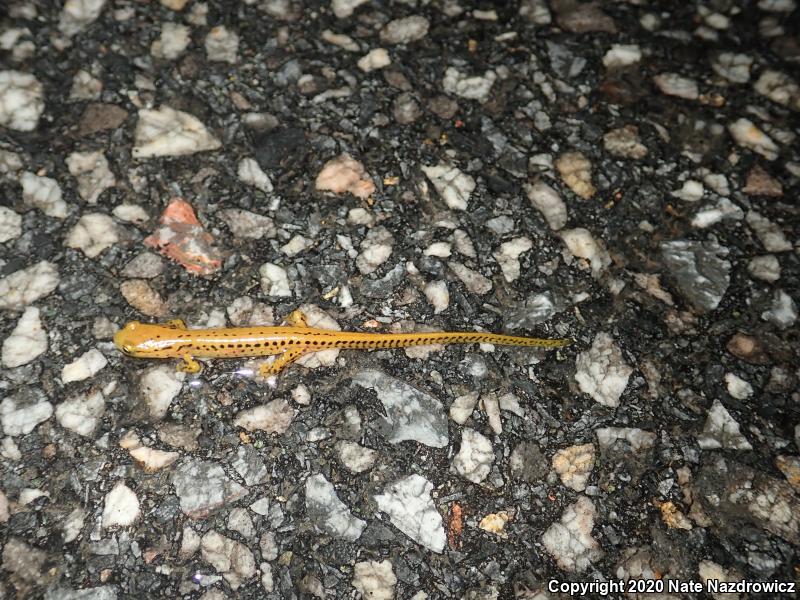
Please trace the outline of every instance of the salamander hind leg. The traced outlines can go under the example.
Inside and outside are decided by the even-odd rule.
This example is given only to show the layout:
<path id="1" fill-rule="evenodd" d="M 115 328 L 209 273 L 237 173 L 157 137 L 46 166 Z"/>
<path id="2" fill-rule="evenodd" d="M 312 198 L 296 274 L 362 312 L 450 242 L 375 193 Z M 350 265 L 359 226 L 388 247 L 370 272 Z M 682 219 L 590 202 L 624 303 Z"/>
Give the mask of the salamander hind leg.
<path id="1" fill-rule="evenodd" d="M 291 312 L 286 318 L 287 323 L 294 327 L 300 327 L 305 328 L 309 327 L 305 316 L 302 311 L 298 309 Z"/>
<path id="2" fill-rule="evenodd" d="M 273 362 L 264 364 L 259 369 L 260 376 L 265 377 L 277 374 L 290 364 L 298 359 L 307 352 L 305 349 L 290 349 L 277 356 Z"/>
<path id="3" fill-rule="evenodd" d="M 185 322 L 181 319 L 174 319 L 166 322 L 165 326 L 170 328 L 183 330 L 187 329 Z"/>
<path id="4" fill-rule="evenodd" d="M 179 364 L 177 368 L 179 371 L 192 374 L 197 373 L 201 370 L 201 366 L 199 362 L 194 359 L 191 355 L 184 355 L 181 357 L 183 362 Z"/>

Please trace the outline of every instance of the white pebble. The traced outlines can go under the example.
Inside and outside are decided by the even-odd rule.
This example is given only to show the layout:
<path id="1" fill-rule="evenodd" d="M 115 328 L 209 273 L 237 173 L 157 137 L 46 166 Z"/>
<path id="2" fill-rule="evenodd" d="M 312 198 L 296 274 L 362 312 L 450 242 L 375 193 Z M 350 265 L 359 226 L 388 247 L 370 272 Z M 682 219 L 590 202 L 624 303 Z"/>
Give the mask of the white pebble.
<path id="1" fill-rule="evenodd" d="M 363 71 L 367 73 L 383 68 L 391 64 L 391 59 L 388 53 L 388 51 L 382 48 L 377 48 L 372 50 L 357 62 L 357 66 Z"/>
<path id="2" fill-rule="evenodd" d="M 126 527 L 132 525 L 136 520 L 140 513 L 140 506 L 139 501 L 135 493 L 122 482 L 120 482 L 106 495 L 102 519 L 102 524 L 104 528 L 114 527 L 115 526 Z"/>
<path id="3" fill-rule="evenodd" d="M 68 211 L 67 204 L 63 201 L 61 188 L 55 180 L 51 178 L 36 175 L 30 172 L 24 172 L 20 178 L 20 183 L 22 187 L 23 195 L 23 199 L 27 204 L 40 210 L 48 216 L 60 219 L 66 218 Z"/>
<path id="4" fill-rule="evenodd" d="M 459 210 L 466 210 L 469 198 L 476 186 L 475 180 L 469 175 L 462 172 L 456 167 L 444 164 L 440 164 L 436 166 L 423 166 L 422 170 L 430 180 L 437 191 L 449 208 Z"/>
<path id="5" fill-rule="evenodd" d="M 0 71 L 0 125 L 20 131 L 33 131 L 37 127 L 39 118 L 44 109 L 44 97 L 43 86 L 33 75 L 13 70 Z"/>
<path id="6" fill-rule="evenodd" d="M 169 60 L 173 60 L 179 57 L 188 46 L 191 41 L 191 31 L 189 27 L 176 23 L 166 22 L 162 25 L 160 37 L 151 44 L 150 52 L 154 57 Z"/>
<path id="7" fill-rule="evenodd" d="M 270 296 L 287 297 L 292 295 L 290 284 L 286 270 L 272 263 L 266 263 L 260 267 L 259 271 L 261 279 L 261 286 L 263 293 Z"/>
<path id="8" fill-rule="evenodd" d="M 71 363 L 68 364 L 62 369 L 61 378 L 64 384 L 76 381 L 80 381 L 92 377 L 107 365 L 107 360 L 103 354 L 95 348 L 88 351 Z"/>
<path id="9" fill-rule="evenodd" d="M 15 272 L 0 280 L 0 309 L 20 310 L 26 306 L 48 295 L 57 288 L 60 280 L 56 265 L 47 261 L 41 261 L 32 266 Z"/>
<path id="10" fill-rule="evenodd" d="M 686 180 L 681 189 L 671 192 L 671 195 L 687 202 L 695 202 L 701 199 L 704 193 L 704 188 L 701 182 L 694 180 Z"/>
<path id="11" fill-rule="evenodd" d="M 89 213 L 83 215 L 67 235 L 65 242 L 67 247 L 81 250 L 88 258 L 94 258 L 119 241 L 119 234 L 113 219 L 107 215 L 99 213 Z"/>
<path id="12" fill-rule="evenodd" d="M 175 156 L 191 154 L 202 151 L 215 150 L 221 147 L 221 142 L 209 132 L 203 123 L 194 116 L 167 106 L 163 106 L 158 109 L 141 109 L 138 113 L 138 120 L 135 132 L 135 143 L 132 153 L 133 158 L 147 158 L 161 156 Z"/>
<path id="13" fill-rule="evenodd" d="M 265 193 L 269 193 L 273 191 L 273 185 L 267 174 L 262 170 L 257 161 L 251 158 L 244 158 L 239 162 L 237 175 L 241 181 L 258 189 Z"/>
<path id="14" fill-rule="evenodd" d="M 239 42 L 239 36 L 234 32 L 229 30 L 224 26 L 220 25 L 211 29 L 205 39 L 205 47 L 208 60 L 220 62 L 226 62 L 232 64 L 236 64 Z"/>
<path id="15" fill-rule="evenodd" d="M 744 400 L 751 396 L 754 391 L 751 384 L 732 373 L 726 373 L 724 378 L 728 392 L 731 396 L 739 400 Z"/>
<path id="16" fill-rule="evenodd" d="M 12 210 L 6 207 L 0 207 L 0 243 L 4 243 L 17 238 L 21 235 L 22 230 L 21 225 L 22 221 L 22 217 Z"/>
<path id="17" fill-rule="evenodd" d="M 41 323 L 39 309 L 35 307 L 27 307 L 18 321 L 16 326 L 9 336 L 2 344 L 2 365 L 7 368 L 15 368 L 27 364 L 45 352 L 48 347 L 48 340 L 47 335 Z"/>
<path id="18" fill-rule="evenodd" d="M 105 398 L 99 390 L 95 390 L 86 394 L 80 394 L 65 401 L 56 406 L 55 413 L 57 421 L 63 427 L 85 437 L 91 436 L 98 426 L 105 411 Z"/>
<path id="19" fill-rule="evenodd" d="M 434 314 L 439 314 L 448 308 L 450 301 L 450 295 L 445 282 L 441 280 L 438 280 L 427 283 L 424 289 L 424 293 L 428 301 L 434 308 Z"/>

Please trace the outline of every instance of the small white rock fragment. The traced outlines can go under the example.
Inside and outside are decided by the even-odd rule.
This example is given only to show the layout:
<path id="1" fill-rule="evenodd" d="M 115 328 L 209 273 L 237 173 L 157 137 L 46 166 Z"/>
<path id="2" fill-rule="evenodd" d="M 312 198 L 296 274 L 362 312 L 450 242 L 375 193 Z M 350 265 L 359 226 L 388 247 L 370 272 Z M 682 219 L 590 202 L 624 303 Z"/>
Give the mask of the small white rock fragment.
<path id="1" fill-rule="evenodd" d="M 469 175 L 462 172 L 456 167 L 444 164 L 440 164 L 436 166 L 423 166 L 422 170 L 430 180 L 437 191 L 449 208 L 459 210 L 466 210 L 469 198 L 476 186 L 475 180 Z"/>
<path id="2" fill-rule="evenodd" d="M 675 73 L 664 73 L 655 76 L 653 79 L 656 85 L 663 94 L 683 98 L 689 100 L 696 100 L 699 96 L 699 89 L 696 81 L 682 76 Z"/>
<path id="3" fill-rule="evenodd" d="M 559 234 L 571 254 L 576 257 L 585 259 L 589 261 L 593 277 L 597 278 L 604 272 L 611 263 L 611 258 L 602 242 L 595 239 L 587 229 L 581 228 L 562 230 Z"/>
<path id="4" fill-rule="evenodd" d="M 174 60 L 180 56 L 188 46 L 191 41 L 191 29 L 185 25 L 171 22 L 163 22 L 161 29 L 161 36 L 151 44 L 150 53 L 157 58 L 169 60 Z"/>
<path id="5" fill-rule="evenodd" d="M 608 69 L 612 69 L 626 67 L 640 62 L 642 54 L 639 45 L 612 44 L 611 48 L 607 51 L 602 60 L 604 66 Z"/>
<path id="6" fill-rule="evenodd" d="M 53 413 L 53 405 L 40 397 L 31 402 L 26 402 L 14 397 L 6 397 L 0 403 L 0 421 L 5 436 L 16 436 L 29 434 L 40 423 L 46 421 Z"/>
<path id="7" fill-rule="evenodd" d="M 311 395 L 307 387 L 303 384 L 300 384 L 292 390 L 292 397 L 295 402 L 296 403 L 302 406 L 308 406 L 311 401 Z"/>
<path id="8" fill-rule="evenodd" d="M 342 19 L 346 18 L 352 15 L 356 8 L 363 4 L 367 3 L 370 0 L 332 0 L 331 4 L 331 8 L 337 18 Z"/>
<path id="9" fill-rule="evenodd" d="M 797 319 L 797 307 L 792 297 L 783 290 L 779 289 L 774 292 L 772 305 L 769 310 L 762 312 L 761 317 L 781 329 L 786 329 L 794 325 Z"/>
<path id="10" fill-rule="evenodd" d="M 750 78 L 750 72 L 753 62 L 753 58 L 744 54 L 728 52 L 721 52 L 711 63 L 712 68 L 717 74 L 733 83 L 743 84 L 748 82 Z"/>
<path id="11" fill-rule="evenodd" d="M 108 528 L 116 526 L 125 527 L 132 525 L 136 520 L 140 513 L 140 504 L 137 495 L 121 481 L 106 495 L 102 517 L 102 524 L 104 528 Z"/>
<path id="12" fill-rule="evenodd" d="M 588 199 L 595 195 L 597 191 L 592 182 L 592 163 L 585 155 L 580 152 L 568 152 L 559 156 L 555 162 L 555 166 L 564 182 L 575 194 L 584 199 Z"/>
<path id="13" fill-rule="evenodd" d="M 655 433 L 649 432 L 636 428 L 606 427 L 608 428 L 599 428 L 595 430 L 599 446 L 601 450 L 605 450 L 609 448 L 618 440 L 622 439 L 626 441 L 634 452 L 653 447 L 656 437 Z"/>
<path id="14" fill-rule="evenodd" d="M 26 306 L 48 295 L 57 288 L 60 280 L 56 266 L 48 261 L 43 260 L 28 268 L 19 270 L 0 280 L 0 309 L 22 310 Z"/>
<path id="15" fill-rule="evenodd" d="M 387 50 L 382 48 L 377 48 L 372 50 L 358 61 L 357 65 L 363 72 L 367 73 L 381 69 L 391 64 L 391 59 Z"/>
<path id="16" fill-rule="evenodd" d="M 331 44 L 338 46 L 350 52 L 359 52 L 361 48 L 357 42 L 351 37 L 347 35 L 333 32 L 329 29 L 325 29 L 320 35 L 320 39 Z"/>
<path id="17" fill-rule="evenodd" d="M 157 421 L 163 419 L 172 401 L 181 390 L 185 374 L 165 365 L 148 368 L 140 377 L 138 384 L 152 420 Z"/>
<path id="18" fill-rule="evenodd" d="M 694 180 L 686 180 L 681 189 L 671 192 L 671 195 L 687 202 L 695 202 L 701 199 L 704 193 L 704 188 L 701 182 Z"/>
<path id="19" fill-rule="evenodd" d="M 280 434 L 286 431 L 294 418 L 296 410 L 290 406 L 284 398 L 277 398 L 265 404 L 238 412 L 234 420 L 234 425 L 250 431 L 263 431 Z"/>
<path id="20" fill-rule="evenodd" d="M 453 94 L 466 99 L 476 100 L 481 103 L 485 103 L 488 99 L 493 85 L 497 78 L 496 72 L 488 69 L 483 76 L 469 76 L 464 74 L 454 67 L 448 67 L 445 73 L 442 84 L 443 88 L 446 93 Z"/>
<path id="21" fill-rule="evenodd" d="M 381 225 L 370 230 L 360 246 L 361 250 L 356 259 L 356 265 L 361 273 L 365 275 L 372 273 L 381 265 L 388 260 L 392 253 L 392 249 L 394 242 L 394 238 L 388 230 Z"/>
<path id="22" fill-rule="evenodd" d="M 796 111 L 800 111 L 800 86 L 791 78 L 787 75 L 781 72 L 769 69 L 764 71 L 754 85 L 755 91 L 780 105 L 790 108 Z"/>
<path id="23" fill-rule="evenodd" d="M 548 225 L 552 231 L 557 231 L 563 228 L 566 224 L 568 218 L 566 205 L 556 190 L 541 180 L 531 185 L 525 184 L 524 189 L 528 198 L 532 203 L 543 215 Z"/>
<path id="24" fill-rule="evenodd" d="M 469 392 L 460 396 L 456 397 L 450 407 L 449 412 L 450 418 L 459 425 L 463 425 L 471 415 L 474 410 L 479 397 L 479 392 Z"/>
<path id="25" fill-rule="evenodd" d="M 424 293 L 428 302 L 434 307 L 434 314 L 439 314 L 448 308 L 450 301 L 450 297 L 446 282 L 441 280 L 437 280 L 425 284 Z"/>
<path id="26" fill-rule="evenodd" d="M 748 271 L 752 277 L 772 283 L 776 281 L 780 278 L 781 272 L 779 261 L 773 254 L 755 257 L 748 262 Z"/>
<path id="27" fill-rule="evenodd" d="M 138 120 L 135 133 L 135 143 L 132 153 L 133 158 L 148 158 L 160 156 L 174 156 L 187 155 L 203 151 L 215 150 L 221 147 L 221 142 L 209 132 L 203 123 L 195 117 L 185 112 L 179 111 L 167 106 L 163 106 L 157 109 L 141 109 L 138 113 Z"/>
<path id="28" fill-rule="evenodd" d="M 520 269 L 519 256 L 532 248 L 532 243 L 530 239 L 526 237 L 518 237 L 502 244 L 493 254 L 501 268 L 505 280 L 510 283 L 516 280 L 520 275 Z"/>
<path id="29" fill-rule="evenodd" d="M 109 168 L 107 160 L 101 150 L 93 152 L 74 152 L 67 158 L 66 163 L 70 172 L 78 181 L 78 191 L 81 197 L 89 204 L 96 204 L 103 191 L 116 185 L 115 177 Z"/>
<path id="30" fill-rule="evenodd" d="M 119 234 L 113 219 L 107 215 L 99 213 L 89 213 L 83 215 L 66 236 L 65 246 L 80 250 L 89 258 L 94 258 L 119 241 Z"/>
<path id="31" fill-rule="evenodd" d="M 788 240 L 780 227 L 756 211 L 750 210 L 746 215 L 746 223 L 753 229 L 766 250 L 769 252 L 786 252 L 792 250 L 792 243 Z"/>
<path id="32" fill-rule="evenodd" d="M 61 426 L 78 434 L 85 437 L 90 437 L 98 427 L 105 410 L 105 399 L 101 391 L 96 389 L 84 394 L 79 394 L 57 405 L 55 411 L 56 418 Z"/>
<path id="33" fill-rule="evenodd" d="M 0 207 L 0 243 L 4 243 L 17 238 L 21 235 L 22 230 L 21 225 L 22 221 L 22 217 L 14 211 L 6 207 Z"/>
<path id="34" fill-rule="evenodd" d="M 744 212 L 727 198 L 723 197 L 718 199 L 716 205 L 706 206 L 695 214 L 691 221 L 692 226 L 698 228 L 705 228 L 717 223 L 725 219 L 740 220 L 744 218 Z"/>
<path id="35" fill-rule="evenodd" d="M 489 292 L 492 288 L 492 281 L 473 270 L 458 262 L 450 261 L 447 265 L 462 282 L 470 292 L 481 295 Z"/>
<path id="36" fill-rule="evenodd" d="M 237 60 L 239 41 L 239 37 L 235 32 L 228 30 L 225 26 L 221 25 L 212 28 L 209 32 L 205 39 L 205 48 L 208 61 L 226 62 L 230 64 L 235 64 Z"/>
<path id="37" fill-rule="evenodd" d="M 721 448 L 739 450 L 751 450 L 752 446 L 746 438 L 742 435 L 738 424 L 719 400 L 715 399 L 709 411 L 703 432 L 697 437 L 699 448 L 704 449 L 716 449 Z"/>
<path id="38" fill-rule="evenodd" d="M 354 567 L 354 574 L 351 585 L 361 594 L 362 599 L 377 600 L 393 600 L 395 596 L 395 588 L 397 580 L 392 568 L 392 563 L 388 560 L 378 561 L 365 561 L 356 563 Z"/>
<path id="39" fill-rule="evenodd" d="M 313 242 L 299 234 L 292 237 L 289 242 L 280 247 L 279 250 L 290 258 L 296 256 L 313 245 Z"/>
<path id="40" fill-rule="evenodd" d="M 39 309 L 35 307 L 27 307 L 9 336 L 4 341 L 2 347 L 2 365 L 7 368 L 15 368 L 27 364 L 45 352 L 48 347 L 48 337 L 41 323 Z"/>
<path id="41" fill-rule="evenodd" d="M 23 194 L 23 199 L 25 203 L 40 210 L 48 216 L 60 219 L 66 218 L 68 211 L 67 203 L 63 201 L 61 189 L 56 180 L 48 177 L 38 176 L 30 172 L 24 172 L 20 178 Z"/>
<path id="42" fill-rule="evenodd" d="M 341 155 L 327 162 L 316 178 L 315 187 L 318 191 L 331 191 L 337 194 L 348 192 L 361 199 L 367 199 L 375 190 L 375 185 L 362 163 L 356 160 L 346 153 L 342 153 Z"/>
<path id="43" fill-rule="evenodd" d="M 118 219 L 122 221 L 137 224 L 142 224 L 149 220 L 149 215 L 141 206 L 132 204 L 123 203 L 113 209 L 112 214 Z"/>
<path id="44" fill-rule="evenodd" d="M 221 573 L 232 589 L 235 591 L 256 574 L 256 567 L 253 555 L 247 546 L 235 540 L 223 536 L 212 529 L 201 538 L 201 555 L 204 561 L 208 563 Z"/>
<path id="45" fill-rule="evenodd" d="M 61 528 L 63 532 L 63 543 L 69 543 L 75 540 L 80 533 L 84 525 L 85 515 L 82 509 L 79 507 L 73 510 L 65 517 L 61 523 Z"/>
<path id="46" fill-rule="evenodd" d="M 292 296 L 291 287 L 286 270 L 279 266 L 272 263 L 266 263 L 260 267 L 259 273 L 261 278 L 261 287 L 264 294 L 271 296 L 284 297 Z"/>
<path id="47" fill-rule="evenodd" d="M 585 490 L 594 465 L 595 457 L 595 451 L 593 443 L 573 446 L 560 450 L 553 456 L 552 465 L 564 485 L 569 488 L 579 492 Z"/>
<path id="48" fill-rule="evenodd" d="M 627 385 L 629 377 L 633 372 L 633 368 L 626 364 L 623 358 L 622 353 L 610 335 L 604 332 L 599 332 L 596 336 L 590 349 L 579 354 L 576 360 L 576 371 L 575 378 L 582 392 L 589 394 L 598 403 L 613 408 L 619 406 L 619 399 Z"/>
<path id="49" fill-rule="evenodd" d="M 100 99 L 103 88 L 102 82 L 85 70 L 81 69 L 75 75 L 72 80 L 72 84 L 69 99 L 73 101 L 84 100 L 96 100 Z"/>
<path id="50" fill-rule="evenodd" d="M 406 17 L 397 19 L 391 21 L 384 26 L 380 33 L 380 38 L 383 43 L 388 44 L 406 44 L 421 39 L 427 35 L 429 28 L 429 21 L 424 17 L 416 15 Z"/>
<path id="51" fill-rule="evenodd" d="M 98 349 L 94 348 L 88 351 L 71 363 L 64 366 L 61 375 L 61 379 L 64 384 L 76 381 L 80 381 L 92 377 L 107 365 L 107 359 Z"/>
<path id="52" fill-rule="evenodd" d="M 726 373 L 724 378 L 728 392 L 731 396 L 739 400 L 745 400 L 753 394 L 753 388 L 749 383 L 733 373 Z"/>
<path id="53" fill-rule="evenodd" d="M 489 475 L 495 456 L 490 440 L 473 429 L 463 428 L 461 443 L 458 454 L 454 457 L 451 470 L 474 483 L 481 483 Z"/>
<path id="54" fill-rule="evenodd" d="M 420 475 L 413 474 L 388 486 L 385 492 L 374 497 L 379 509 L 388 514 L 392 524 L 416 542 L 434 552 L 441 553 L 445 547 L 446 538 L 442 522 L 442 518 L 433 501 L 430 497 L 430 493 L 433 489 L 433 484 Z"/>
<path id="55" fill-rule="evenodd" d="M 306 478 L 305 489 L 306 512 L 317 530 L 324 534 L 350 542 L 356 541 L 361 535 L 366 526 L 366 522 L 355 517 L 347 506 L 337 496 L 334 486 L 321 474 L 317 474 Z"/>
<path id="56" fill-rule="evenodd" d="M 106 0 L 67 0 L 65 1 L 60 14 L 58 27 L 61 32 L 68 37 L 72 37 L 83 30 L 96 20 L 99 16 L 106 3 Z"/>
<path id="57" fill-rule="evenodd" d="M 43 86 L 33 75 L 13 70 L 0 71 L 0 126 L 6 127 L 20 131 L 33 131 L 37 127 L 39 119 L 44 109 L 44 95 Z"/>
<path id="58" fill-rule="evenodd" d="M 579 573 L 586 571 L 592 564 L 604 555 L 597 541 L 591 536 L 596 510 L 593 503 L 586 496 L 581 496 L 575 503 L 567 507 L 562 516 L 560 522 L 554 523 L 546 530 L 542 538 L 542 542 L 547 550 L 556 560 L 560 568 L 568 572 Z"/>
<path id="59" fill-rule="evenodd" d="M 432 244 L 425 249 L 424 254 L 426 256 L 433 256 L 441 258 L 449 258 L 451 255 L 451 247 L 449 243 L 443 242 L 437 242 Z"/>
<path id="60" fill-rule="evenodd" d="M 772 139 L 751 121 L 745 118 L 741 118 L 736 121 L 728 125 L 728 130 L 736 143 L 740 146 L 751 150 L 763 156 L 768 160 L 775 160 L 779 154 L 779 148 Z"/>
<path id="61" fill-rule="evenodd" d="M 343 440 L 336 445 L 339 459 L 346 468 L 354 473 L 360 473 L 368 470 L 372 468 L 377 458 L 378 454 L 376 451 L 362 446 L 354 442 Z"/>
<path id="62" fill-rule="evenodd" d="M 252 186 L 260 190 L 265 193 L 269 193 L 273 191 L 273 185 L 267 174 L 262 170 L 257 161 L 251 158 L 244 158 L 239 162 L 237 174 L 240 180 L 244 183 Z"/>
<path id="63" fill-rule="evenodd" d="M 648 149 L 640 140 L 637 127 L 629 125 L 620 128 L 611 130 L 603 136 L 604 148 L 613 155 L 621 158 L 640 159 L 644 158 L 648 153 Z"/>

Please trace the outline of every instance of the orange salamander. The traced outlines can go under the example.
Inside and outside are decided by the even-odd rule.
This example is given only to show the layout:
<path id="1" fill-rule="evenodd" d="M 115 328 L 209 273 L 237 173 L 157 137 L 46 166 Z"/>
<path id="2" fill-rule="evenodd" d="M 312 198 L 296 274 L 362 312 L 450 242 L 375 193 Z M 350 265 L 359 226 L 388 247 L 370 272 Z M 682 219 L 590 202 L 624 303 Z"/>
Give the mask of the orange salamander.
<path id="1" fill-rule="evenodd" d="M 270 327 L 266 326 L 202 329 L 188 329 L 182 320 L 173 320 L 163 324 L 148 324 L 135 321 L 129 323 L 115 334 L 114 343 L 121 352 L 128 356 L 140 358 L 180 358 L 184 361 L 178 368 L 183 372 L 196 373 L 201 369 L 195 358 L 222 358 L 265 356 L 277 355 L 272 363 L 260 366 L 259 374 L 265 377 L 276 374 L 306 353 L 329 349 L 365 349 L 394 348 L 433 344 L 462 343 L 487 343 L 499 345 L 556 348 L 572 343 L 570 339 L 544 339 L 476 332 L 442 332 L 393 334 L 346 332 L 309 327 L 301 311 L 295 311 L 286 318 L 290 326 Z"/>

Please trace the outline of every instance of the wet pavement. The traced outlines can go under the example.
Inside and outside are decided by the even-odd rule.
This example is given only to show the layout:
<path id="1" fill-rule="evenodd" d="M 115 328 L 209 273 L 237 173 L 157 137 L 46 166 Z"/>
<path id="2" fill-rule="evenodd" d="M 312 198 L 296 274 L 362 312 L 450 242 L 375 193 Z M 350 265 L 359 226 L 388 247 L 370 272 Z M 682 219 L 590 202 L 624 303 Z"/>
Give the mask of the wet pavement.
<path id="1" fill-rule="evenodd" d="M 800 577 L 800 406 L 797 315 L 800 152 L 798 10 L 795 0 L 582 3 L 572 0 L 525 0 L 502 4 L 457 1 L 279 0 L 52 3 L 10 0 L 0 19 L 0 546 L 0 597 L 57 599 L 172 598 L 563 598 L 570 583 L 598 586 L 574 591 L 629 598 L 788 597 Z M 207 360 L 199 374 L 177 372 L 177 362 L 122 357 L 111 338 L 128 320 L 184 319 L 190 327 L 276 325 L 298 307 L 315 327 L 376 332 L 463 330 L 575 339 L 574 345 L 552 351 L 479 345 L 314 352 L 269 381 L 257 376 L 262 359 Z"/>

